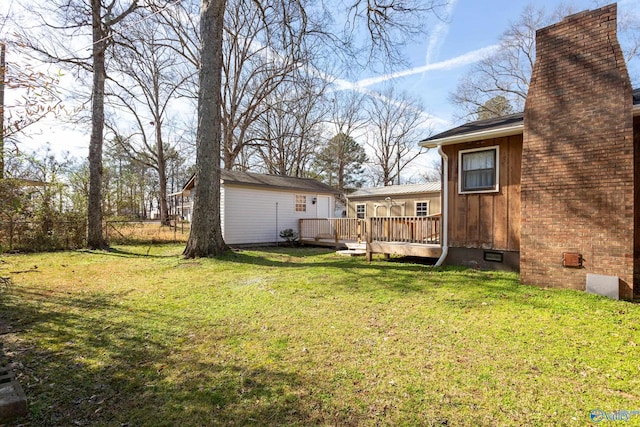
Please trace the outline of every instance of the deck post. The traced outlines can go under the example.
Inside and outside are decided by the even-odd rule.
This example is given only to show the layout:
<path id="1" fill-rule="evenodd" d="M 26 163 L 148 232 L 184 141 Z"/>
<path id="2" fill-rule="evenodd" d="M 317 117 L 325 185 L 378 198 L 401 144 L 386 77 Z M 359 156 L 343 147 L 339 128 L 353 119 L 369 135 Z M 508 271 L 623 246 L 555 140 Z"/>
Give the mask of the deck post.
<path id="1" fill-rule="evenodd" d="M 303 240 L 303 220 L 301 217 L 298 221 L 299 232 L 298 237 L 299 240 Z"/>
<path id="2" fill-rule="evenodd" d="M 372 253 L 371 249 L 372 235 L 373 228 L 372 227 L 372 220 L 370 216 L 367 220 L 367 224 L 365 233 L 366 249 L 366 259 L 369 264 L 372 260 Z"/>

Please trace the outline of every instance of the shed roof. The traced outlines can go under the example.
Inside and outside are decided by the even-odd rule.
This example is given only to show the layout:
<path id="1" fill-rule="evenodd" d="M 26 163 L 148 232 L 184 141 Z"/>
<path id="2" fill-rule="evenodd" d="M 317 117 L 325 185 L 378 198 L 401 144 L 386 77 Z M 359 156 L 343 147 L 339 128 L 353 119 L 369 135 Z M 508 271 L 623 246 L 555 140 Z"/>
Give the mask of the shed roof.
<path id="1" fill-rule="evenodd" d="M 497 137 L 521 134 L 524 128 L 524 122 L 523 113 L 517 113 L 509 115 L 471 122 L 467 123 L 432 136 L 421 141 L 419 144 L 426 147 L 431 148 L 435 147 L 440 144 L 452 144 Z M 633 115 L 640 115 L 640 88 L 633 90 Z"/>
<path id="2" fill-rule="evenodd" d="M 357 198 L 368 198 L 381 196 L 404 195 L 431 193 L 441 192 L 441 185 L 440 181 L 434 181 L 420 184 L 394 185 L 382 187 L 368 188 L 360 189 L 348 195 L 348 199 Z"/>
<path id="3" fill-rule="evenodd" d="M 339 194 L 339 192 L 333 188 L 314 179 L 308 178 L 301 178 L 279 175 L 272 175 L 238 171 L 221 170 L 221 182 L 224 184 L 230 184 L 257 187 L 264 187 L 274 189 L 303 191 L 315 193 L 334 194 Z M 183 191 L 193 189 L 195 176 L 193 175 L 183 187 Z"/>

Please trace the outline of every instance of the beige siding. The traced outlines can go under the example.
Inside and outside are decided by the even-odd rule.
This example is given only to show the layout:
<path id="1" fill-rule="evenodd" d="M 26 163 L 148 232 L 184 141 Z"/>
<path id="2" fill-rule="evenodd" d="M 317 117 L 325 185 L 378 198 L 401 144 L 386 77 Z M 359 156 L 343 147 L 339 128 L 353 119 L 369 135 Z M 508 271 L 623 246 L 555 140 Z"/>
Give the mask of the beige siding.
<path id="1" fill-rule="evenodd" d="M 416 216 L 416 202 L 429 202 L 429 215 L 441 214 L 440 193 L 427 193 L 420 195 L 414 195 L 390 196 L 392 205 L 390 214 L 388 210 L 390 202 L 384 199 L 388 196 L 382 197 L 371 197 L 365 198 L 349 199 L 347 215 L 350 218 L 356 218 L 356 205 L 361 204 L 366 204 L 366 218 L 376 216 L 380 217 L 393 216 Z"/>

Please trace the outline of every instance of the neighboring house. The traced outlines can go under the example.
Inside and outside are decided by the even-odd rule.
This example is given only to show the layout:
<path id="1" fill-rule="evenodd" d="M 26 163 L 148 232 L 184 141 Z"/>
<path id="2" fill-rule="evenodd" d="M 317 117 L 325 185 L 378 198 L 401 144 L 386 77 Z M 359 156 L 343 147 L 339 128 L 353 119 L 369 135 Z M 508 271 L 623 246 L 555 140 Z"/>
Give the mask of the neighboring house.
<path id="1" fill-rule="evenodd" d="M 176 215 L 178 220 L 189 221 L 189 223 L 192 219 L 193 201 L 191 196 L 190 198 L 190 190 L 187 194 L 183 189 L 182 191 L 168 195 L 171 199 L 169 207 L 170 215 L 173 219 Z"/>
<path id="2" fill-rule="evenodd" d="M 299 219 L 314 218 L 328 218 L 333 216 L 337 191 L 333 188 L 312 179 L 221 170 L 221 216 L 223 236 L 227 244 L 234 245 L 267 244 L 284 241 L 279 236 L 280 231 L 291 228 L 298 233 Z M 190 198 L 194 185 L 193 176 L 184 187 L 180 194 Z M 182 207 L 186 212 L 189 207 Z"/>
<path id="3" fill-rule="evenodd" d="M 537 54 L 524 113 L 466 124 L 421 141 L 420 146 L 438 149 L 443 158 L 443 252 L 440 262 L 520 271 L 521 282 L 541 286 L 584 289 L 592 284 L 613 283 L 621 297 L 629 299 L 640 295 L 640 91 L 633 91 L 616 34 L 617 6 L 613 4 L 599 9 L 571 15 L 559 23 L 539 30 L 536 38 Z"/>
<path id="4" fill-rule="evenodd" d="M 440 197 L 441 185 L 439 181 L 420 184 L 396 185 L 383 187 L 359 189 L 347 196 L 348 204 L 347 217 L 365 219 L 371 217 L 393 217 L 428 216 L 440 213 Z"/>

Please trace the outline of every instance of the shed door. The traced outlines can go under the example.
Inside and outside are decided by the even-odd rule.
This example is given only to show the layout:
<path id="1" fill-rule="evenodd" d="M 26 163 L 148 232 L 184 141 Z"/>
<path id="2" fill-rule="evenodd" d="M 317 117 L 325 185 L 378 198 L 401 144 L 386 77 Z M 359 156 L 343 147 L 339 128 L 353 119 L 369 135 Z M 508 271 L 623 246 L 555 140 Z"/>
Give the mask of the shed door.
<path id="1" fill-rule="evenodd" d="M 330 197 L 326 196 L 317 196 L 317 218 L 328 218 L 332 217 L 330 209 L 331 207 L 330 201 Z"/>

